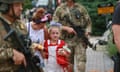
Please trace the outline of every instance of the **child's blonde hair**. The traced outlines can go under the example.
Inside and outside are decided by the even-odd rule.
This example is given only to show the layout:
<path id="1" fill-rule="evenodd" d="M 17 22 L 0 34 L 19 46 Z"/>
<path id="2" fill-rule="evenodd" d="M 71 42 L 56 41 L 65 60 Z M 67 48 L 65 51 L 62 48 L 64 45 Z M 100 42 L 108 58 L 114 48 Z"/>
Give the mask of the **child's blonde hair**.
<path id="1" fill-rule="evenodd" d="M 60 32 L 60 34 L 62 29 L 61 28 L 61 24 L 57 22 L 52 21 L 50 24 L 48 31 L 49 34 L 53 28 L 58 28 Z"/>

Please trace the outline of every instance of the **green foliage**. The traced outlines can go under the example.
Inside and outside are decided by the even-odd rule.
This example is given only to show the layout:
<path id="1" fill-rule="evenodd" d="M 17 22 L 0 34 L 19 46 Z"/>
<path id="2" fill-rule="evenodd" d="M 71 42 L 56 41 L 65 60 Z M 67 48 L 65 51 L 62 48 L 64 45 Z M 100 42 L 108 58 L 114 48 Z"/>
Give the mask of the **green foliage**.
<path id="1" fill-rule="evenodd" d="M 108 55 L 111 57 L 115 55 L 116 55 L 117 51 L 117 48 L 113 41 L 113 34 L 110 28 L 109 30 L 110 32 L 108 36 L 108 40 L 107 47 Z"/>
<path id="2" fill-rule="evenodd" d="M 32 2 L 31 4 L 32 0 L 25 0 L 24 6 L 24 10 L 29 9 L 33 8 L 32 7 Z"/>
<path id="3" fill-rule="evenodd" d="M 111 43 L 109 43 L 109 45 L 107 49 L 109 56 L 111 57 L 117 53 L 117 49 L 115 45 Z"/>
<path id="4" fill-rule="evenodd" d="M 75 0 L 78 2 L 84 5 L 87 9 L 92 21 L 92 34 L 95 35 L 102 35 L 106 29 L 106 20 L 108 19 L 112 19 L 112 14 L 104 15 L 100 15 L 102 16 L 98 15 L 97 11 L 98 7 L 99 4 L 103 4 L 111 2 L 111 4 L 112 2 L 114 6 L 115 5 L 117 0 Z"/>

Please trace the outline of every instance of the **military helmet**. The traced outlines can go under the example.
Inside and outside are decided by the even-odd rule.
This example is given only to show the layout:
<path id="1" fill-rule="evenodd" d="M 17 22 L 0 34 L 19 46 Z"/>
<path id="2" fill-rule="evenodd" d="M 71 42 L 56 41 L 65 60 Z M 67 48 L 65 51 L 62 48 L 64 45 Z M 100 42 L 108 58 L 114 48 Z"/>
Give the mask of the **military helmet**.
<path id="1" fill-rule="evenodd" d="M 0 0 L 0 3 L 13 4 L 11 3 L 20 2 L 24 2 L 24 0 Z"/>
<path id="2" fill-rule="evenodd" d="M 73 0 L 73 2 L 76 2 L 76 0 Z M 65 0 L 63 0 L 64 2 Z M 67 0 L 66 0 L 67 1 Z"/>
<path id="3" fill-rule="evenodd" d="M 9 10 L 9 5 L 14 3 L 19 2 L 23 3 L 25 1 L 23 0 L 0 0 L 0 12 L 5 13 Z"/>

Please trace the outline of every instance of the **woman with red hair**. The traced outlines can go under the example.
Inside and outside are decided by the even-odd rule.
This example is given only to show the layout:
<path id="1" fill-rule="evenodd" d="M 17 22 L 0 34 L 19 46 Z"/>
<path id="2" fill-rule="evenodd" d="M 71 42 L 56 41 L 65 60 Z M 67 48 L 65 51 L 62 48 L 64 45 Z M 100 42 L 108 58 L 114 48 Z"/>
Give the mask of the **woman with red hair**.
<path id="1" fill-rule="evenodd" d="M 42 46 L 45 39 L 47 39 L 47 35 L 48 37 L 47 32 L 46 21 L 42 21 L 43 17 L 44 19 L 45 13 L 45 9 L 43 8 L 37 8 L 35 12 L 33 13 L 32 20 L 31 22 L 27 23 L 27 29 L 29 32 L 29 37 L 30 37 L 32 42 L 35 43 L 37 43 L 41 45 Z M 41 50 L 36 50 L 35 55 L 39 56 L 40 60 L 40 68 L 43 68 L 44 67 L 43 54 L 43 47 L 41 47 Z"/>

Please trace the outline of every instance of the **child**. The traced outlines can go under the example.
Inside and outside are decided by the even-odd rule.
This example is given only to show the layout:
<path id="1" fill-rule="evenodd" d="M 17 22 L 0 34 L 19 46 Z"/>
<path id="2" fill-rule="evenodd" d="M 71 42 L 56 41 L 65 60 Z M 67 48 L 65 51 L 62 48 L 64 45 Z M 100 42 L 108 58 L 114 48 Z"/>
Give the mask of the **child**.
<path id="1" fill-rule="evenodd" d="M 59 39 L 60 38 L 61 30 L 60 26 L 58 24 L 54 24 L 50 26 L 49 31 L 49 39 L 45 41 L 44 45 L 45 57 L 45 72 L 69 72 L 67 67 L 68 67 L 69 64 L 68 59 L 69 56 L 71 51 L 67 48 L 65 42 L 64 41 Z"/>

